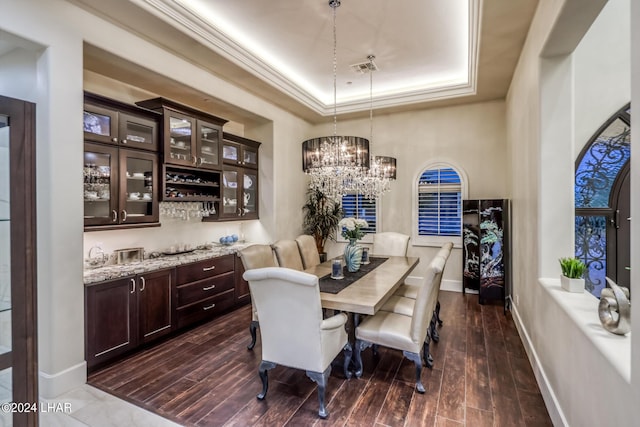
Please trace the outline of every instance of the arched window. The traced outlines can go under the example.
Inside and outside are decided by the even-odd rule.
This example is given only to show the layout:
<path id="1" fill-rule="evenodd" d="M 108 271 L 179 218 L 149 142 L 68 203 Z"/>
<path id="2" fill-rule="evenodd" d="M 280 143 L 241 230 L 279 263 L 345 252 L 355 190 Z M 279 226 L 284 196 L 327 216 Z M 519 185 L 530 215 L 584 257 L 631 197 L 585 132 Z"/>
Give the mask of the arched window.
<path id="1" fill-rule="evenodd" d="M 629 175 L 630 143 L 630 106 L 627 105 L 612 116 L 594 135 L 586 145 L 576 161 L 575 190 L 575 256 L 587 264 L 586 289 L 599 298 L 601 291 L 606 285 L 605 275 L 620 285 L 629 287 L 630 231 L 630 198 Z"/>
<path id="2" fill-rule="evenodd" d="M 412 244 L 427 246 L 438 246 L 447 241 L 453 241 L 456 246 L 461 246 L 462 201 L 466 196 L 466 176 L 457 168 L 450 164 L 444 163 L 435 163 L 427 166 L 421 170 L 415 181 L 414 198 L 414 214 Z"/>

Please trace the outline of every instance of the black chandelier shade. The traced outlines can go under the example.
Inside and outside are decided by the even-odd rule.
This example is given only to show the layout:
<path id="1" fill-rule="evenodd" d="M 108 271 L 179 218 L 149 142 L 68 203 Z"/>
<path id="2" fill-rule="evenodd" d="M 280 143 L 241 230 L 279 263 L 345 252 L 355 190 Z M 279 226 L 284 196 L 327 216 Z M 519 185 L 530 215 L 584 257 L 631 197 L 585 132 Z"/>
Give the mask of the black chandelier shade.
<path id="1" fill-rule="evenodd" d="M 308 172 L 315 169 L 326 168 L 357 168 L 363 170 L 369 169 L 370 165 L 369 139 L 355 136 L 328 136 L 315 138 L 303 141 L 302 146 L 302 163 L 303 171 Z"/>

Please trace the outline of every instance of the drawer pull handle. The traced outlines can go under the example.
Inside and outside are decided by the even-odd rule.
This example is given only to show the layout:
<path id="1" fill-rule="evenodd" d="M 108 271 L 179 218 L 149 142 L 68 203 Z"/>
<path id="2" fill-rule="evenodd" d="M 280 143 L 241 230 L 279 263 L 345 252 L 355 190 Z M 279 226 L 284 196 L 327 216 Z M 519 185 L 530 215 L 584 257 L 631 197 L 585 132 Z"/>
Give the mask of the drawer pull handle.
<path id="1" fill-rule="evenodd" d="M 216 304 L 215 303 L 213 304 L 209 305 L 211 306 L 203 307 L 203 310 L 209 310 L 215 307 Z"/>
<path id="2" fill-rule="evenodd" d="M 142 276 L 140 277 L 141 281 L 141 285 L 140 292 L 144 291 L 146 287 L 146 281 L 144 277 Z"/>
<path id="3" fill-rule="evenodd" d="M 212 286 L 204 287 L 201 289 L 204 291 L 208 291 L 213 289 L 217 286 L 215 285 L 210 285 Z"/>
<path id="4" fill-rule="evenodd" d="M 208 267 L 203 267 L 203 271 L 211 271 L 215 269 L 215 264 L 214 266 Z"/>
<path id="5" fill-rule="evenodd" d="M 131 283 L 131 289 L 130 293 L 132 294 L 135 293 L 136 287 L 136 283 L 134 279 L 132 278 L 130 279 Z"/>

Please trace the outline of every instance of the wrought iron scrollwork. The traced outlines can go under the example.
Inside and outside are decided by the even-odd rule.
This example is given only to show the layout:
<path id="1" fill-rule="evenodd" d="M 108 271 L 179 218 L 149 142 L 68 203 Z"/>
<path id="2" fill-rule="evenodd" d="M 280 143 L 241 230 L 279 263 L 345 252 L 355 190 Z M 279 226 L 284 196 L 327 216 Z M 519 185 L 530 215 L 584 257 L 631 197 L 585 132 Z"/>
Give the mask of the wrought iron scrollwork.
<path id="1" fill-rule="evenodd" d="M 586 153 L 577 169 L 575 179 L 576 207 L 607 207 L 609 192 L 618 172 L 630 157 L 630 128 L 622 125 L 620 131 L 611 136 L 602 135 L 597 138 Z"/>

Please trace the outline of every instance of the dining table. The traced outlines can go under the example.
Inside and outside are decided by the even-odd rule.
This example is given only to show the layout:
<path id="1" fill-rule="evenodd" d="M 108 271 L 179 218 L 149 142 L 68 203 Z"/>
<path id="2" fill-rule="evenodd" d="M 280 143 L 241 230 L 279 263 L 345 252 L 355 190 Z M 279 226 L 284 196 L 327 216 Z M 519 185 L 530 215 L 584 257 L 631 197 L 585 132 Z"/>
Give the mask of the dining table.
<path id="1" fill-rule="evenodd" d="M 419 262 L 419 258 L 415 257 L 397 256 L 382 257 L 370 256 L 372 262 L 377 261 L 377 266 L 354 280 L 349 276 L 359 274 L 348 272 L 346 268 L 343 269 L 344 279 L 331 279 L 332 259 L 313 267 L 306 269 L 305 272 L 315 275 L 320 279 L 320 290 L 321 304 L 323 308 L 350 313 L 366 315 L 374 315 L 395 292 Z M 336 293 L 323 291 L 323 281 L 338 283 L 345 280 L 345 288 Z"/>
<path id="2" fill-rule="evenodd" d="M 363 265 L 358 272 L 349 272 L 343 267 L 343 279 L 331 279 L 331 273 L 334 258 L 303 271 L 317 276 L 319 280 L 321 303 L 322 309 L 330 309 L 347 314 L 351 318 L 347 325 L 348 341 L 344 359 L 341 364 L 346 379 L 352 378 L 351 370 L 356 368 L 352 363 L 351 357 L 352 349 L 355 344 L 355 328 L 359 325 L 360 315 L 374 315 L 396 291 L 419 262 L 418 257 L 395 256 L 383 257 L 369 256 L 370 265 Z"/>

